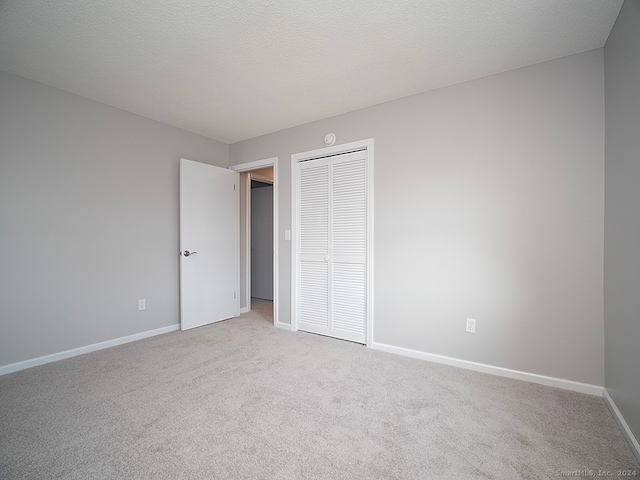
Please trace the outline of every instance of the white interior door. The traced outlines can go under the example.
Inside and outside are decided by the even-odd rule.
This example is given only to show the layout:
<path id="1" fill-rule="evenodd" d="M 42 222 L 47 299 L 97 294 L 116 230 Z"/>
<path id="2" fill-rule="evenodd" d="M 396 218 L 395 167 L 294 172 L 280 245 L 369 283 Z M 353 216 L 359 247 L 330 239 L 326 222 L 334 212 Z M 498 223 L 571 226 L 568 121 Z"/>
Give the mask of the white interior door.
<path id="1" fill-rule="evenodd" d="M 237 174 L 230 170 L 184 159 L 180 159 L 180 281 L 181 329 L 184 330 L 208 324 L 233 317 L 237 315 L 237 274 L 236 199 L 235 184 Z"/>
<path id="2" fill-rule="evenodd" d="M 361 150 L 298 163 L 297 225 L 299 230 L 297 243 L 298 255 L 297 273 L 299 298 L 298 329 L 366 344 L 368 292 L 367 267 L 368 203 L 367 174 L 367 150 Z"/>

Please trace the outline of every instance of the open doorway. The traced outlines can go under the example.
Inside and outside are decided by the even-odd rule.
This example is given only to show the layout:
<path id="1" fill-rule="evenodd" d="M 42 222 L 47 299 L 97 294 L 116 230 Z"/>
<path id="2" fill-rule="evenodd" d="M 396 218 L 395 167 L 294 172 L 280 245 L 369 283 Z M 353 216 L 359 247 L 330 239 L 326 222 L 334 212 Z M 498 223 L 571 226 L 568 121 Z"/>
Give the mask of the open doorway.
<path id="1" fill-rule="evenodd" d="M 250 183 L 249 201 L 251 205 L 248 209 L 250 219 L 248 223 L 250 231 L 248 236 L 250 240 L 248 264 L 248 270 L 250 277 L 248 284 L 250 291 L 246 294 L 250 301 L 250 310 L 254 310 L 259 305 L 264 309 L 264 301 L 273 302 L 273 174 L 273 167 L 267 167 L 258 171 L 248 172 Z"/>
<path id="2" fill-rule="evenodd" d="M 278 280 L 277 209 L 277 157 L 255 162 L 231 166 L 230 169 L 240 172 L 239 205 L 239 233 L 240 253 L 239 266 L 240 292 L 239 299 L 240 313 L 246 313 L 250 311 L 270 312 L 265 318 L 272 318 L 273 325 L 278 326 L 278 299 L 277 292 Z"/>

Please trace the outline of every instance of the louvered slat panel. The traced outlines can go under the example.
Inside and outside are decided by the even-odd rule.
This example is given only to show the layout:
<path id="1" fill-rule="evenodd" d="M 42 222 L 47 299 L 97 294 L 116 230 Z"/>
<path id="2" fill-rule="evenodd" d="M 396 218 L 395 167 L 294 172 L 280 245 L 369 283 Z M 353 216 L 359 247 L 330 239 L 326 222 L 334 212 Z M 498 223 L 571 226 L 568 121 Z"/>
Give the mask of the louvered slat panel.
<path id="1" fill-rule="evenodd" d="M 304 161 L 298 164 L 297 178 L 299 187 L 298 214 L 299 241 L 297 245 L 298 259 L 298 324 L 299 329 L 366 344 L 367 328 L 367 200 L 367 183 L 368 167 L 366 151 L 353 151 L 347 153 Z"/>
<path id="2" fill-rule="evenodd" d="M 328 323 L 328 264 L 323 262 L 310 262 L 302 261 L 300 271 L 300 317 L 301 327 L 307 330 L 311 326 L 311 330 L 320 333 L 327 333 Z M 324 330 L 317 330 L 318 327 Z"/>
<path id="3" fill-rule="evenodd" d="M 333 230 L 333 253 L 337 255 L 366 255 L 366 163 L 363 159 L 347 162 L 333 164 L 333 206 L 332 210 Z"/>
<path id="4" fill-rule="evenodd" d="M 320 165 L 300 170 L 300 255 L 327 255 L 329 247 L 329 165 Z"/>
<path id="5" fill-rule="evenodd" d="M 366 308 L 366 270 L 364 264 L 342 263 L 334 263 L 332 274 L 332 330 L 336 336 L 358 342 L 365 343 Z"/>

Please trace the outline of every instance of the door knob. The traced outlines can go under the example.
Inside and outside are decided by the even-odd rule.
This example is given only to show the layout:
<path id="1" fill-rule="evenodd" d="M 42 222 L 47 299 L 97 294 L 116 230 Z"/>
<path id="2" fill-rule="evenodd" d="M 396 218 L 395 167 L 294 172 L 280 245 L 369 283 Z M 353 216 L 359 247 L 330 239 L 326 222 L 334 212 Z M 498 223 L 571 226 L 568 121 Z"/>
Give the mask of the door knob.
<path id="1" fill-rule="evenodd" d="M 330 258 L 328 255 L 324 257 L 324 259 L 327 263 L 328 262 Z"/>
<path id="2" fill-rule="evenodd" d="M 194 255 L 198 253 L 195 251 L 189 252 L 191 251 L 185 250 L 183 253 L 184 256 L 187 257 L 191 255 Z"/>

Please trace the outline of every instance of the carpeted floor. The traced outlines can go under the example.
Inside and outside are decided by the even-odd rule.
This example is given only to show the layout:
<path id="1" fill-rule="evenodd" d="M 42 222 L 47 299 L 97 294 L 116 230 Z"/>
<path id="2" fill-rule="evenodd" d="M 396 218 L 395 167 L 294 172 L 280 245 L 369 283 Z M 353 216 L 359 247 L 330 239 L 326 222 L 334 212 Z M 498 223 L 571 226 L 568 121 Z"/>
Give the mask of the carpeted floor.
<path id="1" fill-rule="evenodd" d="M 26 370 L 0 377 L 0 478 L 7 479 L 386 479 L 471 478 L 502 479 L 559 477 L 578 470 L 609 471 L 615 479 L 621 469 L 640 469 L 602 398 L 416 360 L 372 350 L 356 344 L 300 332 L 292 333 L 271 326 L 271 303 L 256 301 L 253 311 L 238 318 L 186 332 L 176 332 Z"/>

